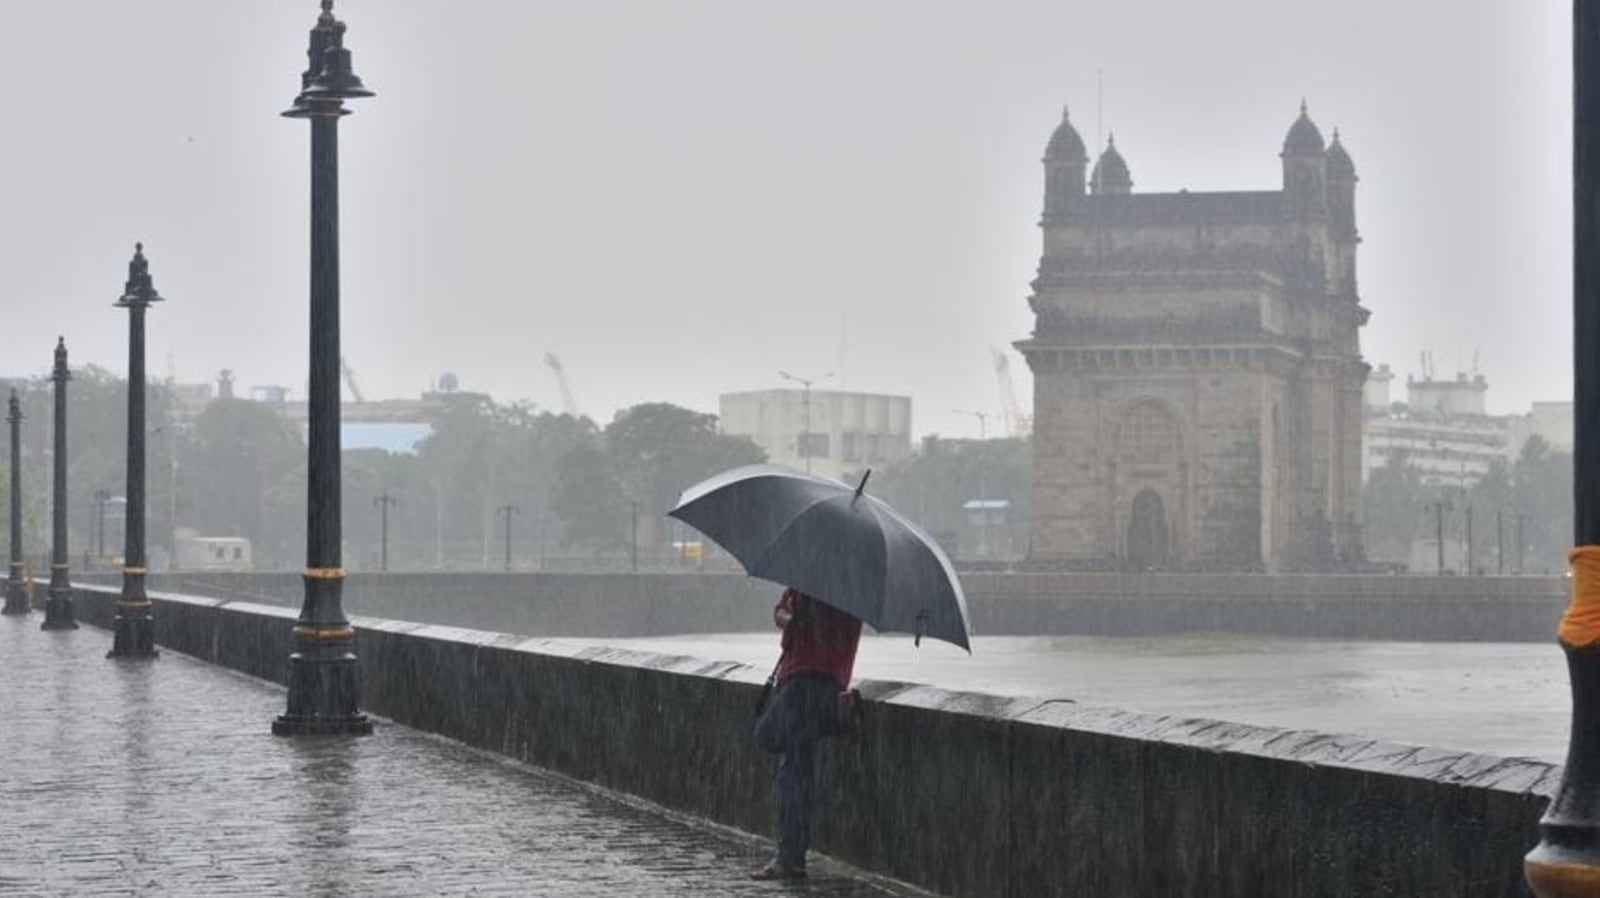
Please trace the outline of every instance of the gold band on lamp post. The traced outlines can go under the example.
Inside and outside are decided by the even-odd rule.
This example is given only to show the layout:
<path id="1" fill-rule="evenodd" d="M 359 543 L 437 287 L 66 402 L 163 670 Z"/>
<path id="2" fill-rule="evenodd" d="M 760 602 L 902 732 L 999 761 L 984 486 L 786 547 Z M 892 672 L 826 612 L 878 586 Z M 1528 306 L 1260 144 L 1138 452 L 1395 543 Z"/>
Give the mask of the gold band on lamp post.
<path id="1" fill-rule="evenodd" d="M 296 638 L 312 641 L 347 641 L 353 639 L 355 635 L 354 628 L 348 625 L 325 627 L 298 625 L 292 631 Z"/>

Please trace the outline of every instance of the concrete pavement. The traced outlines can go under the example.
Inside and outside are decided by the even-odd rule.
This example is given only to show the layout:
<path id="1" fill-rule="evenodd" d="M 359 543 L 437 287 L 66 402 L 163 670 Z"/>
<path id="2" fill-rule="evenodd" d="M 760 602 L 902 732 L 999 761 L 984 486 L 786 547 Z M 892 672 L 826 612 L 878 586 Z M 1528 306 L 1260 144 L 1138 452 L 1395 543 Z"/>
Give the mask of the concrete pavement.
<path id="1" fill-rule="evenodd" d="M 157 662 L 107 661 L 111 635 L 88 626 L 78 631 L 42 632 L 38 615 L 0 619 L 0 822 L 0 896 L 231 896 L 312 895 L 325 896 L 756 896 L 794 894 L 834 898 L 926 895 L 818 858 L 806 884 L 750 883 L 743 874 L 769 855 L 763 842 L 380 720 L 376 735 L 362 739 L 281 739 L 269 735 L 270 720 L 284 708 L 283 689 L 166 651 Z"/>

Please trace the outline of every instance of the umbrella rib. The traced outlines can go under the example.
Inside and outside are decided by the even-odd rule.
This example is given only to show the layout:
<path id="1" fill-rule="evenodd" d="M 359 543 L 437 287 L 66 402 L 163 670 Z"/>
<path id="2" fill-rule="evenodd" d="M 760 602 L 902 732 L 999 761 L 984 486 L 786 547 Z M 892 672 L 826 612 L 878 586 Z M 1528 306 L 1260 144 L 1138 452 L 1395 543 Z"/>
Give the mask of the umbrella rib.
<path id="1" fill-rule="evenodd" d="M 876 531 L 882 546 L 882 556 L 884 560 L 883 580 L 879 585 L 876 598 L 878 618 L 882 619 L 885 615 L 887 610 L 887 595 L 890 577 L 890 571 L 894 569 L 891 557 L 892 544 L 888 537 L 888 529 L 885 525 L 884 518 L 876 502 L 868 506 L 877 523 Z"/>
<path id="2" fill-rule="evenodd" d="M 833 498 L 832 496 L 820 496 L 802 506 L 796 511 L 780 526 L 776 528 L 760 556 L 747 566 L 747 572 L 753 576 L 758 576 L 758 572 L 764 569 L 765 564 L 786 533 L 790 530 L 801 517 L 821 503 Z"/>

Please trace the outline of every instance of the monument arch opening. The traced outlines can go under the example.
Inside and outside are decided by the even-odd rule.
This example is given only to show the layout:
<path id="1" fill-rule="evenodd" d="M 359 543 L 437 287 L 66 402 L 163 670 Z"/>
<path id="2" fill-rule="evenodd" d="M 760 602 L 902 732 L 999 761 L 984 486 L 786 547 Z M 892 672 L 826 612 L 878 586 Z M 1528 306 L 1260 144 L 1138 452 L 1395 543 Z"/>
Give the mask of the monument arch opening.
<path id="1" fill-rule="evenodd" d="M 1167 567 L 1169 563 L 1169 532 L 1164 504 L 1156 490 L 1146 488 L 1133 498 L 1128 528 L 1127 547 L 1127 563 L 1129 568 L 1136 572 L 1159 570 Z"/>

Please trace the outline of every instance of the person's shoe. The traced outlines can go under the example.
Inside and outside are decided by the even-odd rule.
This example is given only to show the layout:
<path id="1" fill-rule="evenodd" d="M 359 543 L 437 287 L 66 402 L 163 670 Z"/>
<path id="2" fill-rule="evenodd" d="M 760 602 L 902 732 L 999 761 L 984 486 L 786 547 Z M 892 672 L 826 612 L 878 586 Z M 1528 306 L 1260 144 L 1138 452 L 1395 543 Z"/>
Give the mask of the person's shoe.
<path id="1" fill-rule="evenodd" d="M 802 867 L 790 867 L 779 862 L 775 861 L 753 871 L 749 875 L 751 880 L 762 881 L 785 880 L 796 880 L 805 879 L 807 875 L 806 870 Z"/>

